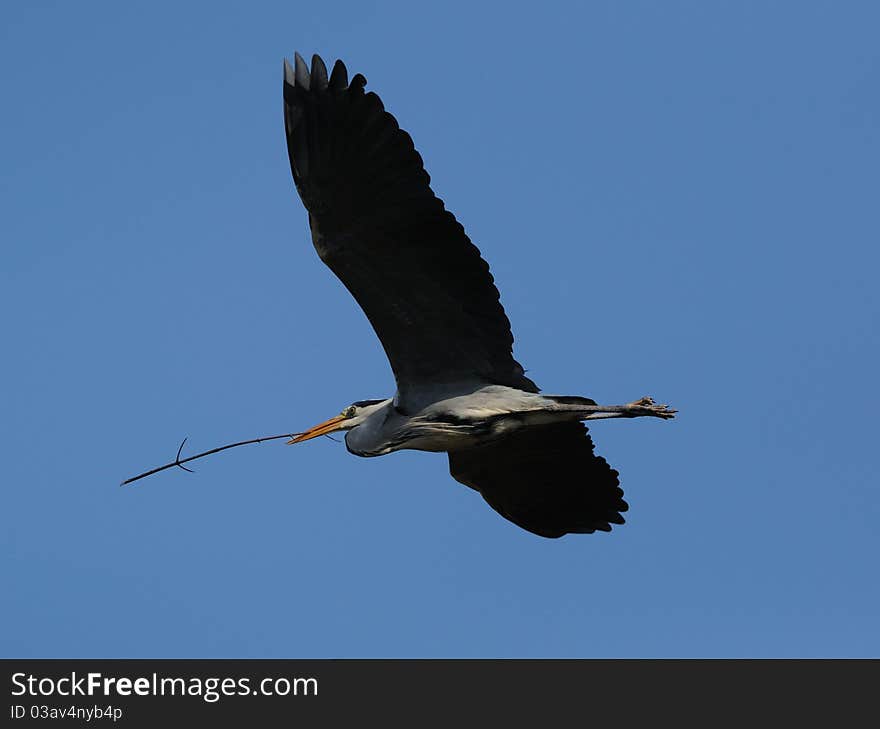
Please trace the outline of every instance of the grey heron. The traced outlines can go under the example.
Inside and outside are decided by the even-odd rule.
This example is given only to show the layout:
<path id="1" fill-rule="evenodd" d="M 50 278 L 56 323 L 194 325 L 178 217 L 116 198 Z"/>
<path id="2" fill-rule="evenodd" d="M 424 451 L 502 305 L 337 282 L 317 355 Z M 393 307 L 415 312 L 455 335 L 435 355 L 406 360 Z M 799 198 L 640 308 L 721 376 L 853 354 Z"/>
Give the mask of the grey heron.
<path id="1" fill-rule="evenodd" d="M 648 398 L 616 406 L 599 405 L 587 397 L 543 395 L 512 355 L 513 336 L 488 266 L 457 221 L 431 189 L 429 177 L 408 133 L 401 129 L 375 93 L 365 91 L 366 79 L 358 73 L 349 81 L 346 66 L 338 59 L 329 75 L 322 59 L 314 54 L 310 68 L 298 53 L 292 67 L 285 58 L 283 89 L 285 130 L 293 180 L 308 214 L 312 240 L 319 257 L 344 284 L 365 313 L 384 347 L 396 380 L 396 393 L 392 398 L 359 401 L 289 441 L 295 443 L 344 430 L 346 448 L 357 456 L 378 456 L 402 449 L 447 452 L 451 477 L 479 492 L 494 510 L 522 528 L 545 537 L 610 530 L 628 508 L 615 470 L 597 454 L 583 420 L 643 417 L 672 418 L 675 411 Z"/>

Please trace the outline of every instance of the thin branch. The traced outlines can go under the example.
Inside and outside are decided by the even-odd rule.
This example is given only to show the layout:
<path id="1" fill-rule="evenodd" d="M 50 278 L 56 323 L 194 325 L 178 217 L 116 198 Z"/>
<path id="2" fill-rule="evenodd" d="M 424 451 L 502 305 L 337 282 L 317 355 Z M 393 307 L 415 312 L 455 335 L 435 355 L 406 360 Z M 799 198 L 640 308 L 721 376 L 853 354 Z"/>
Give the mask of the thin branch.
<path id="1" fill-rule="evenodd" d="M 200 453 L 196 455 L 183 459 L 180 458 L 183 447 L 186 442 L 187 438 L 184 439 L 179 448 L 176 459 L 172 462 L 148 471 L 123 481 L 120 485 L 125 485 L 162 471 L 176 466 L 192 473 L 191 469 L 185 468 L 182 464 L 225 450 L 240 446 L 285 438 L 292 438 L 301 434 L 299 433 L 292 433 L 258 438 L 229 444 Z"/>
<path id="2" fill-rule="evenodd" d="M 180 456 L 183 448 L 188 438 L 188 436 L 183 439 L 181 443 L 176 456 L 175 465 L 176 465 L 183 470 L 188 472 L 193 473 L 194 471 L 182 465 L 180 461 Z"/>

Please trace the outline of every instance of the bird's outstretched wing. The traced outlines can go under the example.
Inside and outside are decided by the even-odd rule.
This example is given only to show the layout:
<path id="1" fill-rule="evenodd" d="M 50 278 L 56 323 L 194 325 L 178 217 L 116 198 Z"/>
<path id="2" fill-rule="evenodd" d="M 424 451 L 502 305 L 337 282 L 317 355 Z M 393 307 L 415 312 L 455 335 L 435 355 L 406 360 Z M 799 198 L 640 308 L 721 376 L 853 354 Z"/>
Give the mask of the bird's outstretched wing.
<path id="1" fill-rule="evenodd" d="M 313 241 L 318 254 L 350 291 L 372 324 L 388 356 L 397 381 L 399 402 L 405 410 L 408 398 L 416 398 L 420 388 L 472 380 L 538 391 L 512 356 L 512 334 L 488 266 L 452 214 L 432 192 L 429 177 L 409 135 L 401 129 L 374 92 L 364 93 L 365 78 L 358 73 L 349 82 L 344 64 L 338 60 L 329 76 L 321 58 L 314 55 L 310 70 L 297 53 L 293 69 L 285 60 L 284 115 L 291 169 L 299 193 L 308 211 Z"/>
<path id="2" fill-rule="evenodd" d="M 449 453 L 450 473 L 458 481 L 480 492 L 489 505 L 506 518 L 527 530 L 541 536 L 553 538 L 569 533 L 591 533 L 597 530 L 611 531 L 611 524 L 624 524 L 621 513 L 629 509 L 619 485 L 618 474 L 603 458 L 595 455 L 592 440 L 582 422 L 552 424 L 515 431 L 502 439 Z"/>

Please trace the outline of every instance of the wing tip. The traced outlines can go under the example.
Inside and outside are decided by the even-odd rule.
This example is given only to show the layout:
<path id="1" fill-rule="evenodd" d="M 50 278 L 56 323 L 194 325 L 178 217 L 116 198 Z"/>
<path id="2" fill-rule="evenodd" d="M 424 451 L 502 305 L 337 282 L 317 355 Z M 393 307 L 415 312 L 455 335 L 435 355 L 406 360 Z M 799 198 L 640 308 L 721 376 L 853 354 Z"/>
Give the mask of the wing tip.
<path id="1" fill-rule="evenodd" d="M 311 82 L 319 90 L 323 90 L 327 88 L 328 84 L 328 76 L 326 67 L 322 58 L 317 54 L 313 54 L 312 58 L 310 76 Z"/>
<path id="2" fill-rule="evenodd" d="M 295 72 L 288 59 L 285 57 L 283 60 L 283 74 L 285 83 L 291 86 L 295 86 Z"/>
<path id="3" fill-rule="evenodd" d="M 356 90 L 363 90 L 367 83 L 366 77 L 362 73 L 357 73 L 350 81 L 349 88 Z"/>
<path id="4" fill-rule="evenodd" d="M 299 87 L 306 91 L 310 90 L 311 80 L 309 70 L 303 58 L 298 52 L 294 52 L 294 65 L 295 87 Z"/>
<path id="5" fill-rule="evenodd" d="M 318 54 L 313 54 L 310 66 L 298 51 L 294 51 L 293 64 L 285 57 L 283 61 L 284 83 L 294 89 L 305 91 L 321 91 L 325 90 L 340 91 L 362 88 L 366 85 L 366 78 L 361 74 L 356 74 L 349 83 L 347 68 L 341 59 L 336 60 L 330 73 L 328 75 L 327 67 L 322 57 Z"/>
<path id="6" fill-rule="evenodd" d="M 342 60 L 338 59 L 335 63 L 331 72 L 329 82 L 329 88 L 334 91 L 346 89 L 349 85 L 348 78 L 348 72 L 346 67 Z"/>

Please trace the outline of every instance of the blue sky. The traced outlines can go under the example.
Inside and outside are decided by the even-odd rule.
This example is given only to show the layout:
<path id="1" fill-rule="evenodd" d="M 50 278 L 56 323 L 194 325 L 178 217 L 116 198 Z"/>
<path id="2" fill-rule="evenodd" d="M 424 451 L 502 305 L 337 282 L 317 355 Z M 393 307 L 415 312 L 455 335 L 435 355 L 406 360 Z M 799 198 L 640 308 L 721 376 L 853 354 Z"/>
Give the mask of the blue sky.
<path id="1" fill-rule="evenodd" d="M 2 578 L 0 653 L 5 656 L 259 657 L 512 656 L 878 656 L 880 493 L 876 474 L 880 148 L 880 11 L 875 3 L 789 2 L 543 3 L 533 6 L 394 3 L 32 3 L 4 6 L 0 31 L 3 96 L 0 316 L 2 320 Z M 389 396 L 394 383 L 380 346 L 355 302 L 316 257 L 289 173 L 281 120 L 281 58 L 297 49 L 361 71 L 415 141 L 440 194 L 490 262 L 516 335 L 515 354 L 545 391 L 616 403 L 651 394 L 682 411 L 676 422 L 606 421 L 591 427 L 597 450 L 619 469 L 630 507 L 627 524 L 611 533 L 546 541 L 518 529 L 449 477 L 443 455 L 406 452 L 360 460 L 326 438 L 294 448 L 273 442 L 198 461 L 197 473 L 167 472 L 125 489 L 119 480 L 171 459 L 185 435 L 193 452 L 240 439 L 303 429 L 359 399 Z"/>

